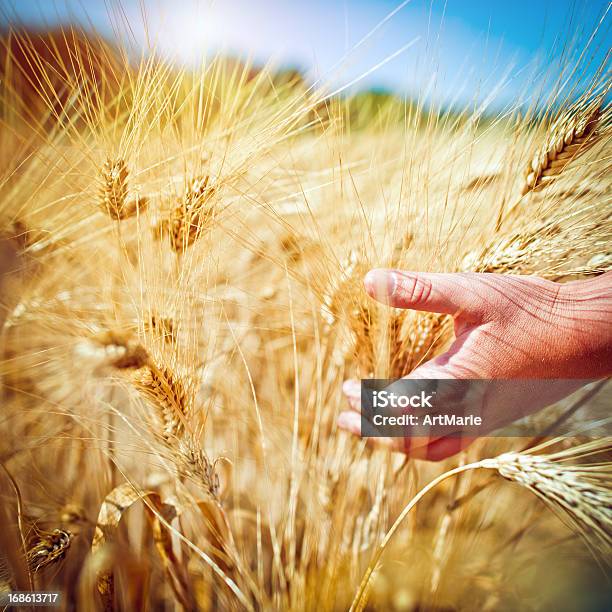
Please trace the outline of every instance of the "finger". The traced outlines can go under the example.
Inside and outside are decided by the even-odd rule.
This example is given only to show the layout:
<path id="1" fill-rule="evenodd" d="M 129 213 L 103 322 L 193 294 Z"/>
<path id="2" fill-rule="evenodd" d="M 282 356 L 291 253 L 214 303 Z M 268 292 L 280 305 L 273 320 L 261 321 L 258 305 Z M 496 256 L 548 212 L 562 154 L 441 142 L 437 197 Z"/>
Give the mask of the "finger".
<path id="1" fill-rule="evenodd" d="M 359 413 L 361 410 L 361 382 L 357 380 L 353 379 L 349 379 L 343 383 L 342 389 L 348 401 L 351 408 Z"/>
<path id="2" fill-rule="evenodd" d="M 374 448 L 384 448 L 397 451 L 401 449 L 401 439 L 397 439 L 393 438 L 376 436 L 377 437 L 366 437 L 372 433 L 376 433 L 373 427 L 362 435 L 362 418 L 357 412 L 343 412 L 338 416 L 337 423 L 339 428 L 344 430 L 367 441 L 368 446 Z"/>
<path id="3" fill-rule="evenodd" d="M 343 391 L 353 412 L 342 412 L 337 420 L 340 428 L 349 431 L 355 435 L 372 441 L 373 446 L 381 446 L 402 452 L 412 458 L 436 461 L 456 453 L 459 449 L 455 450 L 452 441 L 441 446 L 437 445 L 432 446 L 436 441 L 443 438 L 433 438 L 429 436 L 417 435 L 412 434 L 395 438 L 381 437 L 375 427 L 366 420 L 361 419 L 361 381 L 354 379 L 349 379 L 343 383 Z M 430 378 L 450 378 L 444 370 L 427 372 L 425 366 L 415 371 L 417 379 Z M 362 435 L 363 425 L 368 429 Z M 382 439 L 385 442 L 377 442 Z"/>
<path id="4" fill-rule="evenodd" d="M 428 446 L 426 450 L 426 455 L 424 458 L 430 461 L 440 461 L 448 458 L 458 453 L 466 448 L 474 441 L 474 437 L 456 436 L 446 436 L 433 441 Z"/>
<path id="5" fill-rule="evenodd" d="M 491 290 L 489 285 L 477 274 L 453 274 L 408 272 L 388 269 L 374 269 L 367 273 L 364 282 L 368 294 L 376 300 L 394 307 L 446 314 L 455 316 L 462 314 L 477 318 L 482 314 Z"/>
<path id="6" fill-rule="evenodd" d="M 353 434 L 357 436 L 361 436 L 361 416 L 353 412 L 341 412 L 337 419 L 337 423 L 338 427 Z"/>
<path id="7" fill-rule="evenodd" d="M 346 411 L 339 414 L 337 421 L 339 427 L 361 437 L 375 437 L 380 436 L 380 434 L 373 425 L 356 412 Z"/>
<path id="8" fill-rule="evenodd" d="M 361 381 L 357 379 L 347 379 L 343 384 L 342 389 L 346 396 L 361 396 Z"/>
<path id="9" fill-rule="evenodd" d="M 428 446 L 432 444 L 433 438 L 426 436 L 409 435 L 403 438 L 402 452 L 413 459 L 427 459 Z"/>

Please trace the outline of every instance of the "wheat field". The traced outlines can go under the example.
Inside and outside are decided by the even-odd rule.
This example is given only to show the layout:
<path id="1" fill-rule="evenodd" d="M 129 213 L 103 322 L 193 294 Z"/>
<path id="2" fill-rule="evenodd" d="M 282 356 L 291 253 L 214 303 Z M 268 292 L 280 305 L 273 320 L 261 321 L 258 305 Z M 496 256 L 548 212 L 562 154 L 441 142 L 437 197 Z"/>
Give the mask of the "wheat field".
<path id="1" fill-rule="evenodd" d="M 153 54 L 134 55 L 78 28 L 44 32 L 10 31 L 3 35 L 0 56 L 1 420 L 0 589 L 62 591 L 62 610 L 592 610 L 605 608 L 612 547 L 612 440 L 589 435 L 589 420 L 569 438 L 484 438 L 445 462 L 426 462 L 377 449 L 338 430 L 335 418 L 345 406 L 341 383 L 348 378 L 400 377 L 443 350 L 452 338 L 452 322 L 446 316 L 388 309 L 367 298 L 362 277 L 371 267 L 532 274 L 566 282 L 611 270 L 609 66 L 569 87 L 563 76 L 528 104 L 448 110 L 425 102 L 355 98 L 292 74 L 216 56 L 191 69 L 179 68 Z M 575 409 L 564 403 L 538 415 L 546 424 Z M 567 65 L 567 72 L 580 74 L 587 55 Z"/>

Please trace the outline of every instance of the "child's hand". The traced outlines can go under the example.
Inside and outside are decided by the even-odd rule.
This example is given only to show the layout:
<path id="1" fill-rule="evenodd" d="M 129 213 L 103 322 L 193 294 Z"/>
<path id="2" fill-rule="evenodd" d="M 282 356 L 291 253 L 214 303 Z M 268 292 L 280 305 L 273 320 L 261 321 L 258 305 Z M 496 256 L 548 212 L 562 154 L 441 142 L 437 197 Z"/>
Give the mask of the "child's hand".
<path id="1" fill-rule="evenodd" d="M 418 379 L 595 379 L 612 375 L 612 271 L 592 280 L 561 284 L 535 277 L 469 273 L 463 274 L 418 273 L 378 269 L 369 272 L 365 279 L 366 290 L 375 299 L 394 307 L 449 314 L 454 317 L 456 339 L 447 352 L 415 369 L 408 377 Z M 567 384 L 548 380 L 542 385 L 542 394 L 535 393 L 530 405 L 522 405 L 520 414 L 514 413 L 512 405 L 493 397 L 487 408 L 492 414 L 488 420 L 497 427 L 543 407 L 576 390 L 585 380 Z M 411 455 L 437 460 L 453 455 L 472 440 L 456 437 L 431 440 L 411 438 L 409 450 Z M 358 435 L 361 430 L 359 381 L 347 381 L 343 388 L 353 411 L 340 413 L 338 421 L 340 427 Z M 409 451 L 402 439 L 374 439 L 396 450 Z M 543 396 L 551 401 L 542 403 Z"/>

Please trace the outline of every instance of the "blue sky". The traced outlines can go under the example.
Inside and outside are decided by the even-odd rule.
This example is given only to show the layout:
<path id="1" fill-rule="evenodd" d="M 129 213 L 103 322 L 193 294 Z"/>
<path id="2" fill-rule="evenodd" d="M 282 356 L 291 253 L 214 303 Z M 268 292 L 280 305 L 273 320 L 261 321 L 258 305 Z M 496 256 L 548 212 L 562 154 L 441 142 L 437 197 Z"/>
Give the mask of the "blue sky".
<path id="1" fill-rule="evenodd" d="M 492 91 L 500 103 L 531 95 L 535 74 L 555 73 L 555 62 L 571 43 L 575 53 L 589 37 L 608 6 L 608 0 L 411 0 L 382 24 L 371 36 L 355 49 L 356 45 L 382 21 L 401 5 L 402 1 L 330 0 L 122 0 L 120 4 L 115 0 L 0 0 L 3 17 L 38 26 L 72 22 L 89 23 L 107 37 L 118 30 L 127 33 L 126 20 L 130 22 L 129 35 L 141 46 L 147 39 L 160 52 L 188 65 L 203 54 L 220 51 L 242 56 L 249 55 L 259 63 L 273 59 L 278 65 L 299 67 L 313 79 L 319 78 L 333 89 L 343 86 L 368 73 L 355 87 L 379 87 L 415 96 L 422 95 L 448 103 L 454 101 L 463 104 L 485 99 Z M 610 28 L 611 10 L 586 56 L 592 72 L 611 45 Z"/>

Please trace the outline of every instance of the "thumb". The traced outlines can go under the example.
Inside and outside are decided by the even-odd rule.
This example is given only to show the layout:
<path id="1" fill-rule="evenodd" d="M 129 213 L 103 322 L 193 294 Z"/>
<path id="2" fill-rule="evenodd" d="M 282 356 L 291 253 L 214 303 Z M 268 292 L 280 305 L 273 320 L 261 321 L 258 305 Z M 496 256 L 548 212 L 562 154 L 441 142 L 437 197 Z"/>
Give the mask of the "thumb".
<path id="1" fill-rule="evenodd" d="M 364 282 L 368 294 L 376 300 L 394 307 L 446 314 L 455 316 L 460 314 L 477 315 L 483 311 L 489 288 L 480 277 L 485 275 L 466 273 L 421 273 L 387 269 L 374 269 L 367 273 Z"/>

